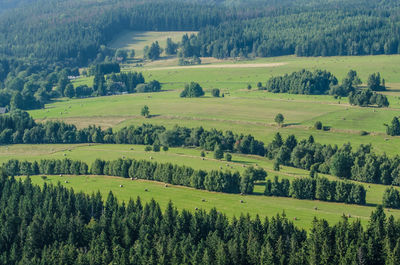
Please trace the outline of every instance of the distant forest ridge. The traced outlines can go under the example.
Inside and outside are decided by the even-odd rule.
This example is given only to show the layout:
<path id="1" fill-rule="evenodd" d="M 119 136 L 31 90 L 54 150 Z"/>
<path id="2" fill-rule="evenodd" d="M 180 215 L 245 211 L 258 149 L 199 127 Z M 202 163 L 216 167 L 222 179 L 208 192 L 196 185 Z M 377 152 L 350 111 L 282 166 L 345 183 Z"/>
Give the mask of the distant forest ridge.
<path id="1" fill-rule="evenodd" d="M 168 1 L 164 0 L 135 1 L 121 0 L 116 1 L 40 0 L 34 1 L 22 0 L 16 1 L 0 0 L 0 6 L 7 9 L 0 14 L 0 56 L 39 59 L 49 62 L 61 62 L 76 65 L 85 65 L 93 60 L 98 53 L 100 46 L 106 44 L 122 30 L 200 30 L 198 37 L 192 41 L 198 55 L 221 58 L 241 56 L 257 56 L 261 57 L 294 54 L 301 56 L 317 56 L 383 54 L 396 54 L 400 52 L 400 3 L 394 0 L 380 1 L 352 0 L 338 0 L 329 2 L 318 0 L 305 1 L 301 0 L 264 1 L 256 0 L 247 1 L 239 0 L 214 0 L 210 1 L 200 0 L 195 1 L 181 0 Z"/>

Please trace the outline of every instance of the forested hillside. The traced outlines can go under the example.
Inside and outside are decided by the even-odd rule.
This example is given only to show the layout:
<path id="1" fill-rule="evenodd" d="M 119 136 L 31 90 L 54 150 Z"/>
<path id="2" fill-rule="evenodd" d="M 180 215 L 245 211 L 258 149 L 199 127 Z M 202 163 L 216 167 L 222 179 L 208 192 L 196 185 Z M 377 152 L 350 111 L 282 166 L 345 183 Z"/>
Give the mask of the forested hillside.
<path id="1" fill-rule="evenodd" d="M 368 226 L 364 229 L 359 221 L 351 222 L 345 217 L 335 225 L 330 225 L 324 220 L 314 220 L 310 232 L 299 229 L 283 215 L 261 220 L 257 217 L 241 216 L 230 221 L 227 217 L 214 209 L 209 212 L 197 210 L 193 213 L 186 210 L 177 211 L 171 202 L 163 213 L 154 200 L 144 205 L 139 199 L 120 204 L 111 192 L 104 202 L 99 192 L 90 196 L 80 193 L 76 193 L 61 186 L 46 185 L 42 188 L 32 185 L 29 179 L 23 183 L 3 175 L 0 179 L 0 263 L 5 264 L 300 264 L 398 264 L 400 247 L 399 234 L 399 223 L 392 217 L 387 218 L 381 207 L 372 213 Z"/>
<path id="2" fill-rule="evenodd" d="M 312 1 L 289 0 L 285 1 L 222 1 L 196 1 L 176 0 L 172 1 L 156 0 L 143 2 L 122 0 L 114 1 L 68 1 L 38 0 L 2 14 L 0 18 L 0 54 L 10 56 L 35 58 L 52 62 L 66 60 L 73 64 L 83 65 L 95 58 L 101 45 L 107 44 L 115 35 L 124 30 L 200 30 L 199 37 L 190 42 L 198 56 L 211 56 L 221 58 L 241 56 L 273 56 L 291 54 L 302 56 L 360 55 L 369 54 L 391 54 L 399 52 L 399 3 L 395 1 L 368 1 L 360 0 L 346 1 L 338 0 L 327 3 L 318 0 Z"/>

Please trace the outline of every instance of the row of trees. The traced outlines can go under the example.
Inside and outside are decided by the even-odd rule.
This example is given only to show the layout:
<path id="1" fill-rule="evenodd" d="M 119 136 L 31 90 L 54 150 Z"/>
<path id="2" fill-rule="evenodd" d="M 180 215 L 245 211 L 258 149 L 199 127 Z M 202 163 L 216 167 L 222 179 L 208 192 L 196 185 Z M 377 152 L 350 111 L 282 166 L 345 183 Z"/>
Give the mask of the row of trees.
<path id="1" fill-rule="evenodd" d="M 344 179 L 350 179 L 363 182 L 378 183 L 388 185 L 400 185 L 400 157 L 396 156 L 392 158 L 387 157 L 385 154 L 379 155 L 373 152 L 371 145 L 360 145 L 358 149 L 354 151 L 349 143 L 345 144 L 341 147 L 320 144 L 315 142 L 311 135 L 308 140 L 297 141 L 294 135 L 289 135 L 285 141 L 278 132 L 272 141 L 266 148 L 266 155 L 271 159 L 275 159 L 276 163 L 289 166 L 306 169 L 312 172 L 320 172 L 337 176 Z"/>
<path id="2" fill-rule="evenodd" d="M 36 124 L 26 112 L 17 111 L 0 116 L 0 144 L 21 143 L 108 143 L 154 145 L 170 147 L 198 147 L 210 151 L 234 152 L 264 156 L 276 160 L 277 165 L 285 165 L 328 174 L 332 174 L 341 178 L 373 183 L 379 183 L 387 185 L 400 185 L 400 157 L 396 156 L 392 158 L 374 153 L 371 145 L 360 145 L 358 149 L 354 151 L 349 143 L 341 147 L 317 144 L 312 136 L 305 140 L 298 141 L 294 135 L 290 135 L 284 140 L 278 132 L 272 141 L 266 146 L 251 135 L 235 134 L 230 131 L 223 132 L 215 129 L 207 130 L 201 127 L 195 128 L 180 127 L 176 126 L 168 130 L 162 126 L 147 124 L 126 127 L 114 133 L 111 128 L 103 131 L 100 127 L 92 126 L 78 130 L 75 126 L 56 121 Z"/>
<path id="3" fill-rule="evenodd" d="M 339 5 L 335 5 L 332 9 L 323 9 L 330 4 L 321 5 L 309 9 L 304 7 L 300 12 L 292 8 L 293 13 L 286 9 L 282 13 L 262 18 L 248 20 L 228 21 L 215 26 L 210 26 L 202 28 L 197 36 L 191 40 L 191 49 L 196 55 L 205 57 L 210 56 L 218 58 L 237 57 L 266 57 L 287 55 L 308 56 L 366 55 L 385 54 L 396 54 L 400 52 L 400 37 L 397 14 L 398 8 L 389 9 L 383 13 L 378 10 L 382 7 L 368 8 L 362 8 L 366 3 L 357 2 L 357 4 L 351 5 L 351 1 L 346 3 L 342 1 Z"/>
<path id="4" fill-rule="evenodd" d="M 339 181 L 330 181 L 326 178 L 320 177 L 314 178 L 300 178 L 296 179 L 291 182 L 287 179 L 283 179 L 279 181 L 277 175 L 272 182 L 269 178 L 265 185 L 264 195 L 269 196 L 291 197 L 299 199 L 320 200 L 324 201 L 343 202 L 353 204 L 365 205 L 366 201 L 366 192 L 363 185 Z"/>
<path id="5" fill-rule="evenodd" d="M 296 72 L 291 73 L 290 75 L 286 74 L 283 76 L 273 77 L 268 80 L 265 87 L 260 89 L 265 89 L 270 92 L 277 93 L 306 94 L 315 94 L 319 95 L 328 93 L 331 86 L 336 85 L 338 82 L 336 77 L 329 72 L 320 70 L 316 70 L 313 72 L 303 69 L 303 70 Z"/>
<path id="6" fill-rule="evenodd" d="M 240 193 L 249 194 L 253 193 L 254 186 L 254 182 L 260 180 L 264 180 L 268 174 L 262 169 L 247 168 L 241 176 L 238 172 L 222 171 L 213 170 L 208 172 L 201 170 L 195 170 L 189 167 L 175 165 L 168 163 L 160 163 L 142 160 L 140 161 L 129 159 L 120 159 L 111 161 L 107 161 L 96 159 L 91 166 L 90 171 L 87 164 L 81 161 L 74 161 L 69 159 L 57 160 L 53 160 L 47 159 L 33 162 L 13 160 L 13 159 L 3 163 L 2 168 L 5 174 L 12 176 L 25 175 L 29 176 L 32 175 L 47 174 L 52 175 L 65 174 L 80 175 L 87 174 L 117 176 L 126 178 L 137 179 L 143 179 L 159 181 L 176 185 L 180 185 L 204 190 L 228 193 Z"/>
<path id="7" fill-rule="evenodd" d="M 349 94 L 349 103 L 352 105 L 357 105 L 362 107 L 373 106 L 383 107 L 387 107 L 389 106 L 389 102 L 386 96 L 382 94 L 379 94 L 375 92 L 370 89 L 360 89 Z"/>
<path id="8" fill-rule="evenodd" d="M 373 105 L 380 107 L 388 107 L 389 103 L 387 97 L 384 95 L 375 93 L 374 91 L 381 91 L 385 90 L 384 79 L 381 83 L 381 78 L 379 73 L 374 73 L 369 76 L 368 81 L 367 89 L 360 89 L 361 80 L 358 76 L 356 71 L 350 70 L 342 82 L 342 84 L 338 84 L 337 78 L 329 72 L 320 70 L 316 70 L 313 72 L 303 69 L 303 70 L 282 76 L 274 77 L 270 78 L 264 88 L 260 82 L 258 86 L 260 90 L 267 90 L 274 93 L 310 94 L 322 95 L 323 94 L 328 94 L 341 97 L 348 96 L 350 104 L 365 107 Z"/>
<path id="9" fill-rule="evenodd" d="M 400 209 L 400 194 L 398 190 L 392 187 L 386 189 L 383 196 L 383 200 L 382 202 L 384 207 L 398 209 Z"/>
<path id="10" fill-rule="evenodd" d="M 301 230 L 283 214 L 261 220 L 258 216 L 253 217 L 241 215 L 230 220 L 223 214 L 214 209 L 209 212 L 198 210 L 194 212 L 184 210 L 178 211 L 170 202 L 163 212 L 159 205 L 153 200 L 144 205 L 139 198 L 121 204 L 110 191 L 104 202 L 99 192 L 91 195 L 75 192 L 60 185 L 55 186 L 44 184 L 43 188 L 33 185 L 28 177 L 23 183 L 1 173 L 0 184 L 0 247 L 0 263 L 5 264 L 147 264 L 285 264 L 293 265 L 318 264 L 383 264 L 392 265 L 399 264 L 400 240 L 400 224 L 392 216 L 387 217 L 380 206 L 372 213 L 369 221 L 364 227 L 358 219 L 350 223 L 345 216 L 338 223 L 330 225 L 326 220 L 314 220 L 309 231 Z"/>
<path id="11" fill-rule="evenodd" d="M 254 183 L 257 181 L 264 181 L 267 176 L 266 171 L 261 168 L 248 167 L 241 175 L 238 172 L 222 171 L 213 170 L 208 172 L 201 170 L 195 170 L 189 167 L 175 165 L 168 163 L 160 163 L 142 160 L 120 159 L 109 161 L 97 159 L 94 161 L 90 169 L 87 164 L 81 161 L 74 161 L 69 159 L 57 160 L 52 160 L 48 159 L 32 162 L 24 161 L 20 161 L 12 159 L 2 165 L 3 170 L 6 174 L 11 176 L 48 174 L 52 175 L 57 174 L 65 174 L 80 175 L 87 174 L 117 176 L 125 178 L 154 180 L 176 185 L 180 185 L 204 190 L 228 193 L 235 193 L 252 194 L 254 189 Z M 274 181 L 266 180 L 264 195 L 269 196 L 275 196 L 290 197 L 301 199 L 341 202 L 365 205 L 366 191 L 362 185 L 329 180 L 325 178 L 302 178 L 293 180 L 291 184 L 286 178 L 280 181 L 275 177 Z"/>

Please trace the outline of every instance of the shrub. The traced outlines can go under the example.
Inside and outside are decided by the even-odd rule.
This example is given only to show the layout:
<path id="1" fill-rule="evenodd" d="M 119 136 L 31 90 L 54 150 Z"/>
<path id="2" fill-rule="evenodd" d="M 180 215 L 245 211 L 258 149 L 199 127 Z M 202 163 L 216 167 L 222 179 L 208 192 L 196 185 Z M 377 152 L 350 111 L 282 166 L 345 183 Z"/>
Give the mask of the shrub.
<path id="1" fill-rule="evenodd" d="M 226 153 L 225 156 L 226 161 L 231 161 L 232 159 L 232 155 L 228 153 Z"/>
<path id="2" fill-rule="evenodd" d="M 147 152 L 152 151 L 152 147 L 150 146 L 146 146 L 144 150 Z"/>
<path id="3" fill-rule="evenodd" d="M 154 144 L 153 147 L 153 151 L 155 152 L 159 152 L 160 150 L 160 145 L 156 144 Z"/>
<path id="4" fill-rule="evenodd" d="M 316 123 L 315 121 L 314 127 L 315 129 L 320 130 L 322 129 L 322 122 L 321 121 L 317 121 Z"/>
<path id="5" fill-rule="evenodd" d="M 213 90 L 212 88 L 212 96 L 215 97 L 219 97 L 220 93 L 220 90 L 218 88 L 214 88 Z"/>

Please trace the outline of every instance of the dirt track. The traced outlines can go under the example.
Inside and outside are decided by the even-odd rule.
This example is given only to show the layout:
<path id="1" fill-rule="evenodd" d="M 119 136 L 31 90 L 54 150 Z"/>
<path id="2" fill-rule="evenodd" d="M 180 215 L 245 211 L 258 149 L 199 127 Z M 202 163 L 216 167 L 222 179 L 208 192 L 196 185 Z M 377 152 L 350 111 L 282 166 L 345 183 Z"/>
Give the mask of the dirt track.
<path id="1" fill-rule="evenodd" d="M 282 66 L 288 64 L 286 63 L 253 63 L 251 64 L 222 64 L 202 65 L 182 66 L 161 67 L 150 68 L 147 70 L 167 70 L 172 69 L 170 70 L 179 69 L 184 69 L 205 68 L 265 68 Z"/>

